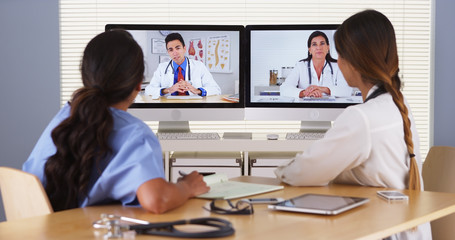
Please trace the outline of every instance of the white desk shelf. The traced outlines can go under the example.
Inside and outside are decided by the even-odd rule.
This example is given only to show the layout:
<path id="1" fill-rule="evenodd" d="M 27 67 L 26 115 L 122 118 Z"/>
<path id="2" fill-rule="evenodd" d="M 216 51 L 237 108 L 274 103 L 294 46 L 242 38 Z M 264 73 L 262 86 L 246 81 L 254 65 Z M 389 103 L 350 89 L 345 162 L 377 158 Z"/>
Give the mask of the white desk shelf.
<path id="1" fill-rule="evenodd" d="M 252 138 L 254 139 L 245 139 L 213 140 L 161 140 L 160 142 L 164 156 L 164 161 L 166 177 L 169 181 L 170 165 L 170 153 L 178 151 L 185 152 L 243 152 L 244 175 L 249 175 L 248 160 L 248 152 L 302 152 L 315 140 L 265 140 Z"/>

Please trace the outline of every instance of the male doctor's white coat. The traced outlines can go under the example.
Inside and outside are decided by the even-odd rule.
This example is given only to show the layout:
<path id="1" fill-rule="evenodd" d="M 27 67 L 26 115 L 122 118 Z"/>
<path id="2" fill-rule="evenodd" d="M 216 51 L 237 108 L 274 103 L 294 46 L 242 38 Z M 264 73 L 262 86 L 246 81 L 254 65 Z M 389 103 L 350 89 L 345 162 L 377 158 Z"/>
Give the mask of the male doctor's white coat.
<path id="1" fill-rule="evenodd" d="M 185 74 L 185 81 L 189 81 L 195 88 L 202 88 L 206 90 L 207 96 L 212 95 L 217 95 L 221 94 L 220 86 L 216 83 L 211 74 L 203 63 L 199 61 L 192 60 L 187 58 L 187 64 Z M 174 78 L 173 61 L 170 65 L 168 61 L 163 63 L 160 63 L 151 80 L 149 85 L 145 89 L 145 94 L 150 95 L 154 98 L 158 98 L 160 94 L 162 88 L 168 88 L 174 85 Z M 190 96 L 194 94 L 189 91 Z M 188 75 L 191 74 L 191 81 Z M 177 75 L 177 69 L 175 72 Z"/>

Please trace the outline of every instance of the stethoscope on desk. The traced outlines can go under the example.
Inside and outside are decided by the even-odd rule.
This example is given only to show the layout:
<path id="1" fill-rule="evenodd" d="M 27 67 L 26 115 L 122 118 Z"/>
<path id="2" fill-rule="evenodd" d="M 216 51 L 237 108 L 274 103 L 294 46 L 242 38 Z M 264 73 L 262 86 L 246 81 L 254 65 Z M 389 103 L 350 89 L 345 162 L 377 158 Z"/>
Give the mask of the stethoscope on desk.
<path id="1" fill-rule="evenodd" d="M 311 65 L 311 60 L 312 59 L 308 60 L 308 65 L 307 63 L 308 71 L 309 81 L 309 85 L 313 84 L 312 83 Z M 333 82 L 333 68 L 330 62 L 330 61 L 325 60 L 327 61 L 325 63 L 322 70 L 322 74 L 323 74 L 324 70 L 327 65 L 329 65 L 331 71 L 332 79 Z M 337 84 L 337 80 L 335 77 L 334 85 L 336 86 Z M 302 59 L 301 61 L 303 61 Z"/>
<path id="2" fill-rule="evenodd" d="M 188 69 L 188 81 L 191 81 L 191 75 L 190 62 L 189 58 L 186 57 Z M 171 59 L 165 70 L 165 74 L 167 74 L 168 68 L 171 67 L 172 69 L 172 73 L 175 74 L 175 72 L 172 62 L 173 62 Z"/>
<path id="3" fill-rule="evenodd" d="M 136 233 L 141 234 L 172 237 L 185 238 L 215 238 L 233 235 L 235 231 L 232 225 L 229 221 L 219 218 L 210 217 L 202 218 L 197 218 L 185 220 L 180 220 L 169 222 L 162 222 L 152 223 L 142 220 L 109 214 L 102 213 L 100 220 L 94 222 L 93 227 L 98 230 L 101 229 L 107 230 L 103 237 L 104 239 L 115 238 L 130 237 Z M 187 224 L 207 226 L 213 230 L 201 231 L 181 231 L 174 227 Z M 120 221 L 136 223 L 133 225 L 120 224 Z M 129 231 L 135 231 L 132 233 Z"/>

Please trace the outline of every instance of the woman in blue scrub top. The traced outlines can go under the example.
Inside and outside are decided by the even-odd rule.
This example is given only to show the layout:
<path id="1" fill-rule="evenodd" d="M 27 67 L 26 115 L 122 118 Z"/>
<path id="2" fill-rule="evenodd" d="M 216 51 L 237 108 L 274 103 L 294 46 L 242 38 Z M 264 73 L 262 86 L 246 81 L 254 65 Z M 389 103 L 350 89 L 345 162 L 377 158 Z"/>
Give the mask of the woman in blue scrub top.
<path id="1" fill-rule="evenodd" d="M 89 42 L 84 52 L 81 67 L 83 87 L 74 92 L 71 102 L 67 103 L 51 121 L 41 136 L 27 161 L 23 164 L 23 170 L 37 175 L 43 184 L 55 211 L 100 204 L 119 203 L 126 205 L 140 205 L 147 210 L 154 213 L 161 213 L 180 206 L 190 198 L 208 191 L 209 189 L 200 174 L 193 172 L 179 180 L 176 184 L 170 183 L 165 180 L 161 148 L 158 139 L 145 123 L 126 112 L 140 90 L 144 74 L 143 51 L 128 32 L 117 30 L 99 34 Z"/>

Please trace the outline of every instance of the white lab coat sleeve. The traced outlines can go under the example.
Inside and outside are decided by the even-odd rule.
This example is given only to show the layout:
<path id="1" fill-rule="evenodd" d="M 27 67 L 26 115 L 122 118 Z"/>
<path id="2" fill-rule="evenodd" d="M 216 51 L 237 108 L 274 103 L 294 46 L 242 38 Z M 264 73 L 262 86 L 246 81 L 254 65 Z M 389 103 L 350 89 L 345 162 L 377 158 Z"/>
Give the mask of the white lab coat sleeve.
<path id="1" fill-rule="evenodd" d="M 154 98 L 159 98 L 160 94 L 162 88 L 166 88 L 167 87 L 162 85 L 164 81 L 165 83 L 166 79 L 165 69 L 168 63 L 161 63 L 157 68 L 153 75 L 153 76 L 149 84 L 150 85 L 147 85 L 145 89 L 145 93 L 146 95 L 150 95 Z M 169 71 L 172 72 L 172 70 L 169 66 Z"/>
<path id="2" fill-rule="evenodd" d="M 336 86 L 333 86 L 331 90 L 331 95 L 337 97 L 348 97 L 352 96 L 352 89 L 347 83 L 340 69 L 339 69 L 337 64 L 334 64 L 334 70 Z"/>
<path id="3" fill-rule="evenodd" d="M 335 122 L 333 127 L 327 132 L 324 138 L 314 142 L 309 148 L 301 154 L 299 154 L 291 161 L 287 165 L 279 166 L 275 171 L 276 176 L 282 181 L 291 185 L 300 186 L 319 186 L 326 185 L 344 171 L 347 171 L 363 163 L 367 158 L 371 150 L 371 139 L 369 131 L 369 125 L 365 114 L 361 112 L 358 108 L 350 107 L 345 110 L 338 118 Z"/>
<path id="4" fill-rule="evenodd" d="M 295 66 L 294 68 L 285 80 L 280 87 L 280 95 L 283 96 L 298 98 L 300 93 L 303 89 L 299 88 L 299 86 L 306 85 L 308 85 L 308 73 L 303 67 L 302 69 L 302 64 L 306 62 L 298 62 Z"/>
<path id="5" fill-rule="evenodd" d="M 193 65 L 196 69 L 195 68 L 194 75 L 191 71 L 192 76 L 192 83 L 195 88 L 199 88 L 201 87 L 205 89 L 207 93 L 207 96 L 214 95 L 219 95 L 221 94 L 221 90 L 219 86 L 214 79 L 212 75 L 207 68 L 202 62 L 190 60 Z M 196 84 L 199 82 L 196 80 L 200 80 L 200 84 Z M 194 78 L 196 81 L 193 80 Z M 190 70 L 192 71 L 193 69 Z"/>

